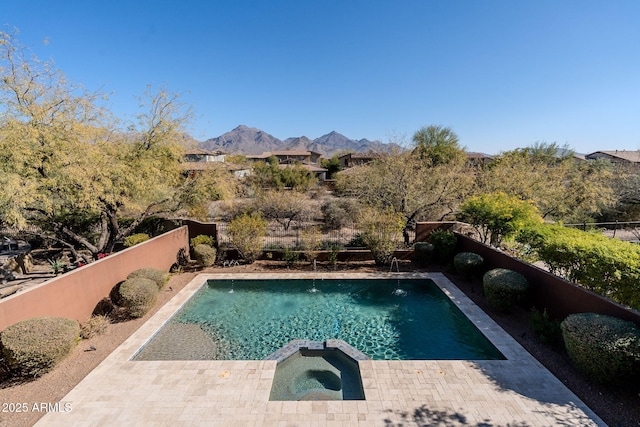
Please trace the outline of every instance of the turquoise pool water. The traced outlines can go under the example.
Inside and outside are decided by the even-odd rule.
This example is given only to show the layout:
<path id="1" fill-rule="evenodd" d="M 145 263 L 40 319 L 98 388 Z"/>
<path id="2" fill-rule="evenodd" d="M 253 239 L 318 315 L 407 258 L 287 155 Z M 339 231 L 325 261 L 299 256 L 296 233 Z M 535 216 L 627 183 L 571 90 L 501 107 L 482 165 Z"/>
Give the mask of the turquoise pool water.
<path id="1" fill-rule="evenodd" d="M 504 359 L 502 355 L 431 280 L 350 280 L 223 280 L 209 281 L 181 308 L 165 327 L 177 331 L 172 340 L 161 332 L 136 356 L 135 360 L 198 359 L 225 360 L 260 360 L 295 339 L 322 341 L 333 338 L 342 339 L 373 359 L 386 360 L 458 359 L 471 360 Z"/>

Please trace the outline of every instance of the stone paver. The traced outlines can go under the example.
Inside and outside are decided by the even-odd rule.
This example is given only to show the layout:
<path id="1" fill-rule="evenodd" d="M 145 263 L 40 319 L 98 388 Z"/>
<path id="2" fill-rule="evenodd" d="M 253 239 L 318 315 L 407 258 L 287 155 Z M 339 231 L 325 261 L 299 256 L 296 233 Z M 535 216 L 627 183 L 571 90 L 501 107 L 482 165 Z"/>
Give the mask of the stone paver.
<path id="1" fill-rule="evenodd" d="M 412 425 L 487 426 L 553 426 L 557 425 L 606 426 L 589 408 L 475 305 L 442 274 L 426 273 L 393 273 L 394 278 L 431 278 L 442 289 L 505 356 L 508 360 L 486 361 L 427 360 L 417 361 L 380 361 L 368 360 L 359 362 L 366 399 L 359 401 L 268 401 L 277 361 L 130 361 L 136 352 L 155 334 L 170 317 L 207 279 L 339 278 L 378 278 L 386 274 L 295 273 L 288 274 L 199 275 L 99 365 L 62 400 L 71 411 L 48 413 L 38 422 L 38 426 L 235 426 L 407 426 Z"/>

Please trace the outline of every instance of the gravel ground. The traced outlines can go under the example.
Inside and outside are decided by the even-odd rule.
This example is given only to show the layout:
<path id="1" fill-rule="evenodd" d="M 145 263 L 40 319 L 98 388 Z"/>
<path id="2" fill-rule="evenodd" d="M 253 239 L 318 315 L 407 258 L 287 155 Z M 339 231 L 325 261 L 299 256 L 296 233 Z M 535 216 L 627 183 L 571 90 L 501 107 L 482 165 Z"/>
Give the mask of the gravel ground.
<path id="1" fill-rule="evenodd" d="M 65 395 L 163 305 L 198 274 L 203 273 L 258 272 L 284 268 L 278 262 L 257 262 L 251 265 L 228 268 L 214 268 L 195 273 L 185 273 L 173 276 L 165 290 L 161 295 L 155 308 L 143 318 L 116 323 L 112 323 L 104 334 L 88 340 L 81 341 L 72 354 L 53 371 L 36 380 L 20 383 L 0 382 L 0 401 L 3 406 L 0 410 L 0 426 L 17 427 L 33 425 L 44 414 L 35 410 L 42 403 L 46 404 L 60 402 Z M 636 393 L 619 391 L 593 385 L 572 368 L 565 353 L 561 349 L 542 345 L 535 337 L 528 324 L 528 313 L 523 310 L 509 316 L 497 315 L 490 311 L 480 293 L 480 282 L 470 282 L 455 276 L 450 276 L 451 280 L 477 304 L 586 403 L 611 427 L 640 427 L 640 395 Z M 364 271 L 380 271 L 371 263 L 361 263 L 340 267 Z M 403 271 L 407 271 L 409 265 L 399 267 Z M 26 408 L 26 412 L 15 412 L 19 408 Z"/>

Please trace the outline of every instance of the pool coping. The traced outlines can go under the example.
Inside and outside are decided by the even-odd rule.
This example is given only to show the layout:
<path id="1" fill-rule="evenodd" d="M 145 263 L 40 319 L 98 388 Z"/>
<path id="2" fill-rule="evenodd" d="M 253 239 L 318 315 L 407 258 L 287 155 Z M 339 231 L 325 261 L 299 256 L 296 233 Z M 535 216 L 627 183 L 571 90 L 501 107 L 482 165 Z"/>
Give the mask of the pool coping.
<path id="1" fill-rule="evenodd" d="M 408 272 L 404 273 L 295 273 L 199 274 L 114 351 L 62 400 L 73 410 L 63 413 L 48 413 L 36 425 L 166 425 L 385 425 L 407 421 L 407 416 L 424 421 L 448 418 L 451 425 L 467 425 L 471 422 L 504 424 L 515 423 L 546 426 L 566 423 L 600 426 L 606 425 L 601 419 L 441 273 Z M 365 395 L 365 401 L 284 402 L 268 400 L 276 364 L 275 360 L 249 361 L 132 361 L 133 357 L 208 280 L 295 279 L 431 279 L 507 359 L 505 360 L 461 360 L 359 361 Z"/>

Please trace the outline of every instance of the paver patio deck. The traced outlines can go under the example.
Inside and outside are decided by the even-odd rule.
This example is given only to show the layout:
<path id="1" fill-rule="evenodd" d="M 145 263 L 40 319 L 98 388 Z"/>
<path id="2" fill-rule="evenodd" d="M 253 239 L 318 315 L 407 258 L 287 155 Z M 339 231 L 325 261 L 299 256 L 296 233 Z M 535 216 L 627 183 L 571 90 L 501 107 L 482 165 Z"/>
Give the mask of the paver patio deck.
<path id="1" fill-rule="evenodd" d="M 607 425 L 556 378 L 452 284 L 444 275 L 437 273 L 393 273 L 393 278 L 429 278 L 435 282 L 505 356 L 508 360 L 472 361 L 429 360 L 409 361 L 383 361 L 371 360 L 359 362 L 366 399 L 359 401 L 268 401 L 276 365 L 276 361 L 131 361 L 132 357 L 199 288 L 208 279 L 363 278 L 390 277 L 384 274 L 304 273 L 288 274 L 269 274 L 199 275 L 110 355 L 65 397 L 59 406 L 60 412 L 47 413 L 36 425 L 41 426 L 226 426 L 408 426 L 412 425 L 467 426 L 603 426 Z"/>

